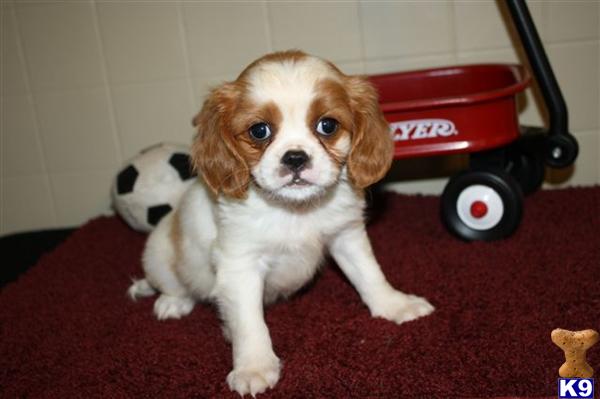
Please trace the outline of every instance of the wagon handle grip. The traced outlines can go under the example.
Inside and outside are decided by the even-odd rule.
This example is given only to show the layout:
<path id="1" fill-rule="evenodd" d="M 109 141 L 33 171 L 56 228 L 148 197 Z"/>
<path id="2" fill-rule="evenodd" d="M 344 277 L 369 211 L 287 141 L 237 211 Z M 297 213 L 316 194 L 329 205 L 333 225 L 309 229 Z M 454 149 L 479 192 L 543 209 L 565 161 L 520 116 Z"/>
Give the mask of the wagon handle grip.
<path id="1" fill-rule="evenodd" d="M 555 167 L 564 167 L 573 163 L 578 153 L 577 140 L 568 132 L 568 110 L 563 96 L 544 49 L 528 8 L 524 0 L 505 0 L 511 14 L 514 25 L 518 32 L 522 44 L 527 55 L 528 60 L 543 96 L 545 105 L 549 114 L 549 121 L 546 159 L 548 164 Z"/>

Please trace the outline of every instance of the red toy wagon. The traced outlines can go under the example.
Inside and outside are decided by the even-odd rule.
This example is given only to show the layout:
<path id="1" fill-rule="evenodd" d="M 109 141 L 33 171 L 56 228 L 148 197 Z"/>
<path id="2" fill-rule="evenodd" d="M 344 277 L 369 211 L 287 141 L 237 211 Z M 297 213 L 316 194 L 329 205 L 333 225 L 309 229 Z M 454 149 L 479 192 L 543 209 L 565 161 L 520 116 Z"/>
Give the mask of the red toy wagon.
<path id="1" fill-rule="evenodd" d="M 544 180 L 544 163 L 554 167 L 564 167 L 573 163 L 578 153 L 577 141 L 567 131 L 567 108 L 524 0 L 508 0 L 507 2 L 533 72 L 539 84 L 550 118 L 549 128 L 519 127 L 516 103 L 516 95 L 527 87 L 531 79 L 524 67 L 517 65 L 491 64 L 453 67 L 371 76 L 370 79 L 379 91 L 381 107 L 393 133 L 396 159 L 411 157 L 466 153 L 470 154 L 470 168 L 450 178 L 441 198 L 441 218 L 451 232 L 466 240 L 492 240 L 508 236 L 519 226 L 522 210 L 522 196 L 538 189 Z"/>

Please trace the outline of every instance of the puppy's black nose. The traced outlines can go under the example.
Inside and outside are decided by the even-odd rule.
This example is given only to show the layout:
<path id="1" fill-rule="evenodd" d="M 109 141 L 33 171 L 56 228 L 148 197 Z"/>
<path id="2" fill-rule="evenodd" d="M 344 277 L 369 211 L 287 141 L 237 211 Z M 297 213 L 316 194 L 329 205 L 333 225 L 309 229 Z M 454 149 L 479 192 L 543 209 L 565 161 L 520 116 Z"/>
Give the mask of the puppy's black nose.
<path id="1" fill-rule="evenodd" d="M 292 171 L 298 171 L 304 168 L 310 157 L 303 151 L 288 151 L 282 156 L 281 163 L 288 167 Z"/>

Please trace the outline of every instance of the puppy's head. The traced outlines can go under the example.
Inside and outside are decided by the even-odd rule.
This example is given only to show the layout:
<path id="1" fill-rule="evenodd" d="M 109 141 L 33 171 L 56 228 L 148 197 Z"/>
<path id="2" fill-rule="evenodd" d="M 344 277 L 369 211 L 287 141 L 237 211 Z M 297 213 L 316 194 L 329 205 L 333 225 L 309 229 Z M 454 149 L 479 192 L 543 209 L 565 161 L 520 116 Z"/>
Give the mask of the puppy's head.
<path id="1" fill-rule="evenodd" d="M 306 201 L 321 195 L 338 182 L 346 165 L 349 180 L 356 188 L 363 188 L 381 179 L 391 165 L 393 145 L 388 125 L 379 109 L 376 90 L 363 78 L 346 76 L 330 63 L 297 51 L 288 51 L 264 56 L 247 67 L 235 81 L 226 83 L 212 91 L 194 121 L 199 130 L 192 149 L 193 163 L 213 192 L 243 199 L 251 181 L 271 196 L 287 201 Z"/>

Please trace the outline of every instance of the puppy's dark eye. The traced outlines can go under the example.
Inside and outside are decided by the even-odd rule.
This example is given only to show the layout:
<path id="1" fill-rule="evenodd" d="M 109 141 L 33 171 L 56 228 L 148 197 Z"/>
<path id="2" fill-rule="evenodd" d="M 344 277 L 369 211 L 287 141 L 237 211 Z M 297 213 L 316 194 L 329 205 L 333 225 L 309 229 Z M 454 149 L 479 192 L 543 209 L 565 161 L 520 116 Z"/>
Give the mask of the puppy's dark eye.
<path id="1" fill-rule="evenodd" d="M 268 124 L 263 122 L 261 122 L 250 126 L 249 131 L 250 136 L 256 140 L 261 141 L 266 139 L 270 137 L 271 135 L 271 130 Z"/>
<path id="2" fill-rule="evenodd" d="M 325 136 L 329 136 L 335 133 L 336 132 L 339 125 L 338 121 L 332 118 L 322 118 L 317 124 L 317 125 L 316 129 L 318 133 Z"/>

